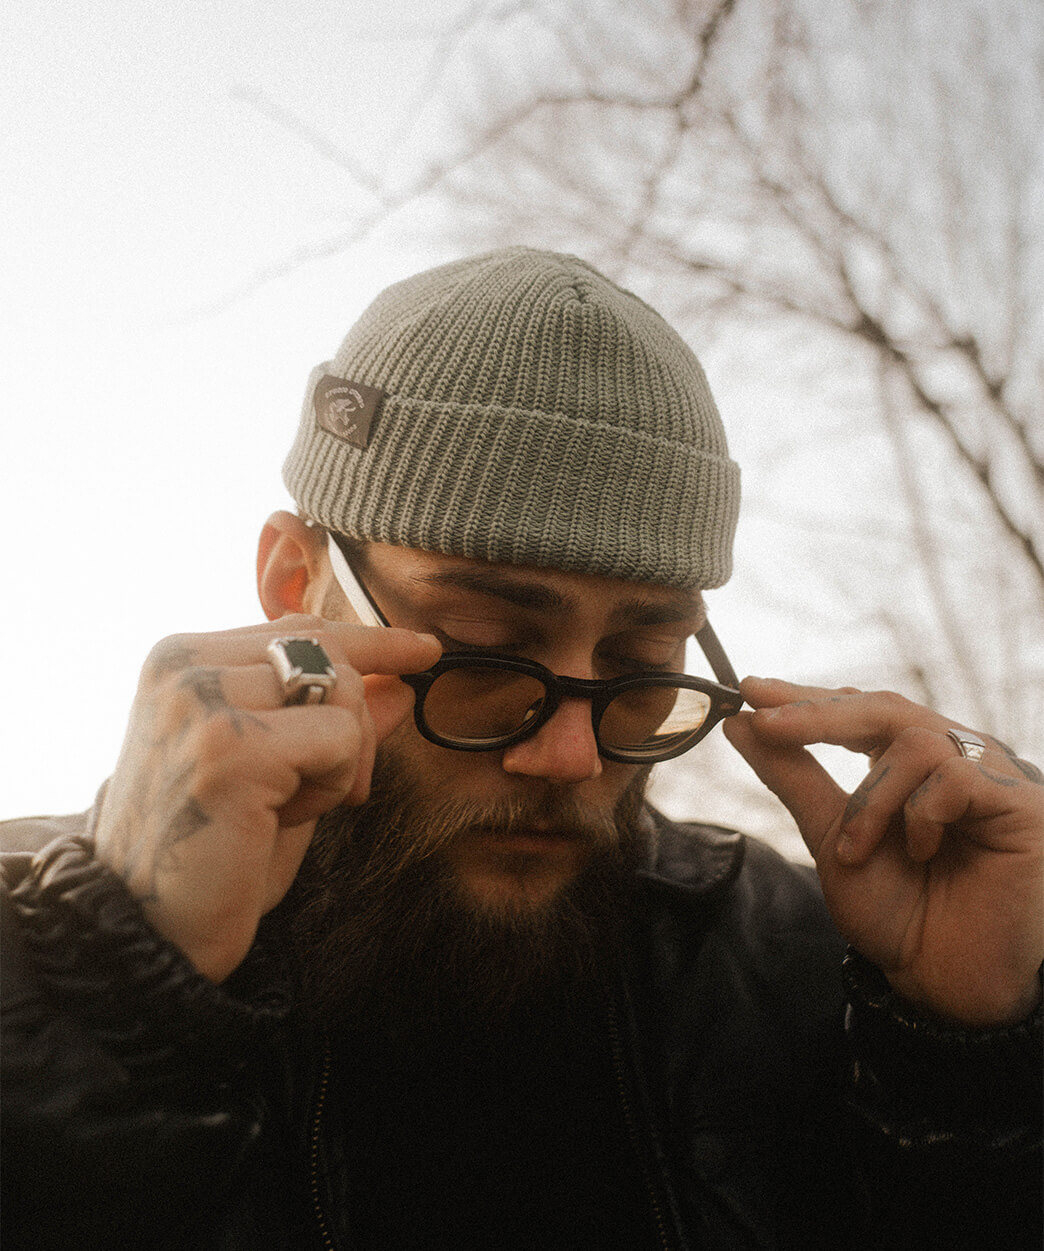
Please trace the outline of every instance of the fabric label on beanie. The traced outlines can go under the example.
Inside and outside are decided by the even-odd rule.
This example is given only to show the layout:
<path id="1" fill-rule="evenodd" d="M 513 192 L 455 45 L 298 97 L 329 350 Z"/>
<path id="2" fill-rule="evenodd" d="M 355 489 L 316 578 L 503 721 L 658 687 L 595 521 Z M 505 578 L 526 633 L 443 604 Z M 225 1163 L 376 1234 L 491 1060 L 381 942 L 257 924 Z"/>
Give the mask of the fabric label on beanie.
<path id="1" fill-rule="evenodd" d="M 316 420 L 323 429 L 361 449 L 368 447 L 371 429 L 383 391 L 379 389 L 326 374 L 316 384 L 313 397 Z"/>

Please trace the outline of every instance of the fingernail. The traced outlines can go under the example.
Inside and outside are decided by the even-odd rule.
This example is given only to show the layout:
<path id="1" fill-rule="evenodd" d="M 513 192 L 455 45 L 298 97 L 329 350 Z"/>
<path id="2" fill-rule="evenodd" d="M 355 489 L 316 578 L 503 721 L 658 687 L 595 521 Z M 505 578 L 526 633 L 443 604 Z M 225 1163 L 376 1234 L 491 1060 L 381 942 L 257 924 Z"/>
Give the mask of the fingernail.
<path id="1" fill-rule="evenodd" d="M 762 720 L 769 720 L 777 718 L 782 710 L 777 707 L 757 709 L 758 718 Z"/>
<path id="2" fill-rule="evenodd" d="M 855 848 L 852 840 L 849 835 L 845 833 L 841 833 L 837 841 L 836 848 L 836 853 L 837 859 L 843 863 L 851 863 L 855 858 Z"/>
<path id="3" fill-rule="evenodd" d="M 441 647 L 440 643 L 436 636 L 426 633 L 418 633 L 417 638 L 422 641 Z"/>

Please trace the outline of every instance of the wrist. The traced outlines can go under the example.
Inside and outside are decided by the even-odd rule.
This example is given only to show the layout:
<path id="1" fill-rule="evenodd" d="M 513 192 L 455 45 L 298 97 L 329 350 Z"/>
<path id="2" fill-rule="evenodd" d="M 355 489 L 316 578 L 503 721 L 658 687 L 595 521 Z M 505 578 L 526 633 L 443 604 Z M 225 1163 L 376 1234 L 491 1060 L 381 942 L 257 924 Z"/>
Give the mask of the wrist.
<path id="1" fill-rule="evenodd" d="M 38 852 L 25 876 L 10 890 L 9 899 L 20 926 L 20 940 L 28 960 L 50 997 L 132 1070 L 166 1069 L 203 1063 L 216 1072 L 237 1067 L 253 1046 L 284 1020 L 290 1008 L 290 992 L 284 973 L 265 959 L 253 962 L 264 970 L 237 971 L 235 995 L 199 974 L 181 950 L 161 936 L 148 922 L 139 901 L 129 893 L 121 879 L 94 857 L 92 839 L 80 835 L 60 838 Z"/>
<path id="2" fill-rule="evenodd" d="M 956 984 L 946 986 L 941 992 L 926 990 L 917 982 L 883 971 L 877 971 L 894 997 L 894 1002 L 900 1014 L 934 1023 L 941 1028 L 972 1030 L 1002 1029 L 1020 1024 L 1030 1018 L 1040 1009 L 1043 1000 L 1041 970 L 1037 969 L 1028 979 L 1005 979 L 1001 974 L 988 981 L 984 980 L 972 990 L 966 990 Z"/>
<path id="3" fill-rule="evenodd" d="M 961 1133 L 987 1141 L 992 1134 L 1027 1131 L 1041 1096 L 1040 1046 L 1044 1013 L 1039 1003 L 1033 1012 L 1018 1023 L 988 1027 L 968 1026 L 921 1011 L 895 990 L 876 966 L 850 947 L 844 962 L 843 977 L 849 1006 L 844 1027 L 853 1059 L 853 1079 L 865 1102 L 888 1110 L 881 1119 L 894 1115 L 907 1122 L 910 1135 Z"/>

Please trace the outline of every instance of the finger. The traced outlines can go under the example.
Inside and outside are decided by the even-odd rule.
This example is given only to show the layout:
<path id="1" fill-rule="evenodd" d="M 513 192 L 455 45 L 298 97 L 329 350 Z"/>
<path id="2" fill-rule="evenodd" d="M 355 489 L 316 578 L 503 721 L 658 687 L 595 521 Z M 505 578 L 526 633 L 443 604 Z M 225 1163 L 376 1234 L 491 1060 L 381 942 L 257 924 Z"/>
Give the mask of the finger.
<path id="1" fill-rule="evenodd" d="M 191 794 L 205 812 L 238 825 L 250 825 L 266 810 L 277 815 L 281 825 L 294 825 L 314 818 L 346 799 L 356 782 L 362 761 L 367 758 L 367 721 L 347 709 L 318 704 L 250 714 L 247 723 L 230 717 L 213 717 L 193 730 Z"/>
<path id="2" fill-rule="evenodd" d="M 285 637 L 317 638 L 334 664 L 348 664 L 362 673 L 397 673 L 416 672 L 432 666 L 441 654 L 441 646 L 433 636 L 398 628 L 368 627 L 328 621 L 312 616 L 297 614 L 259 625 L 206 634 L 178 635 L 162 640 L 150 653 L 145 669 L 146 677 L 159 677 L 191 666 L 220 667 L 267 662 L 266 647 L 273 639 Z"/>
<path id="3" fill-rule="evenodd" d="M 901 732 L 850 796 L 843 815 L 837 851 L 839 860 L 853 867 L 864 863 L 900 818 L 906 852 L 914 862 L 923 863 L 936 856 L 945 833 L 945 827 L 931 817 L 927 809 L 911 810 L 908 805 L 912 795 L 929 782 L 938 766 L 953 758 L 952 741 L 934 731 L 921 727 L 911 727 Z"/>
<path id="4" fill-rule="evenodd" d="M 906 728 L 918 725 L 943 733 L 956 723 L 893 692 L 865 692 L 849 687 L 834 690 L 797 685 L 773 679 L 745 679 L 740 688 L 744 698 L 756 709 L 753 722 L 756 733 L 780 745 L 808 745 L 819 742 L 837 745 L 876 757 Z"/>
<path id="5" fill-rule="evenodd" d="M 1000 751 L 1005 755 L 1013 766 L 1022 776 L 1035 783 L 1044 783 L 1044 775 L 1039 767 L 1034 763 L 1019 757 L 1011 747 L 994 736 L 988 736 L 988 740 Z"/>
<path id="6" fill-rule="evenodd" d="M 372 783 L 372 775 L 378 745 L 406 719 L 413 708 L 414 691 L 395 677 L 386 675 L 369 675 L 364 679 L 350 671 L 354 677 L 358 694 L 340 704 L 351 714 L 350 734 L 345 737 L 343 749 L 354 753 L 354 778 L 343 797 L 343 802 L 353 806 L 368 799 Z M 332 707 L 329 701 L 323 705 L 291 706 L 280 712 L 280 719 L 287 713 L 287 719 L 302 725 L 299 734 L 314 733 L 313 723 L 307 714 Z M 333 694 L 338 692 L 339 684 L 333 688 Z"/>
<path id="7" fill-rule="evenodd" d="M 910 797 L 905 808 L 909 818 L 951 827 L 963 822 L 969 834 L 973 827 L 975 841 L 994 850 L 1010 852 L 1026 850 L 1038 851 L 1044 831 L 1044 801 L 1039 787 L 1020 776 L 997 771 L 988 757 L 977 762 L 949 755 Z"/>
<path id="8" fill-rule="evenodd" d="M 374 724 L 364 703 L 360 712 L 325 705 L 289 707 L 273 714 L 271 719 L 281 744 L 287 744 L 286 764 L 297 771 L 298 785 L 294 792 L 279 808 L 280 825 L 287 827 L 313 820 L 340 804 L 355 806 L 365 801 L 370 793 L 377 742 Z"/>
<path id="9" fill-rule="evenodd" d="M 385 675 L 368 675 L 364 680 L 355 675 L 360 696 L 345 705 L 354 718 L 351 726 L 354 744 L 355 766 L 354 779 L 344 796 L 344 802 L 355 806 L 369 797 L 377 748 L 411 713 L 414 701 L 414 692 L 396 677 Z M 328 703 L 311 707 L 292 706 L 284 710 L 296 722 L 306 721 L 301 733 L 311 733 L 312 723 L 307 718 L 308 712 L 330 707 Z M 344 750 L 348 751 L 348 741 L 346 737 Z"/>
<path id="10" fill-rule="evenodd" d="M 409 717 L 414 707 L 415 695 L 412 689 L 395 677 L 383 675 L 369 675 L 363 679 L 366 704 L 373 722 L 377 743 L 382 742 Z"/>
<path id="11" fill-rule="evenodd" d="M 364 737 L 359 750 L 359 760 L 356 778 L 344 801 L 354 806 L 363 803 L 370 795 L 373 771 L 378 745 L 406 719 L 413 706 L 414 696 L 413 690 L 394 677 L 383 675 L 369 675 L 362 680 L 365 698 Z"/>
<path id="12" fill-rule="evenodd" d="M 188 666 L 176 678 L 176 692 L 169 700 L 175 716 L 179 710 L 190 713 L 199 709 L 210 715 L 226 710 L 245 712 L 275 710 L 293 703 L 273 667 L 266 663 L 252 665 L 232 666 Z M 351 707 L 359 705 L 364 697 L 363 679 L 354 668 L 346 665 L 336 665 L 334 683 L 325 689 L 323 703 Z"/>
<path id="13" fill-rule="evenodd" d="M 748 676 L 741 681 L 741 689 L 747 702 L 754 708 L 777 706 L 847 694 L 862 694 L 861 689 L 850 686 L 831 688 L 798 684 L 780 679 Z"/>
<path id="14" fill-rule="evenodd" d="M 802 748 L 782 747 L 769 744 L 757 733 L 753 723 L 755 714 L 741 713 L 728 719 L 723 726 L 726 737 L 747 761 L 765 785 L 778 796 L 791 813 L 812 856 L 817 859 L 823 848 L 823 842 L 845 801 L 847 795 L 812 755 Z"/>
<path id="15" fill-rule="evenodd" d="M 377 743 L 385 738 L 408 716 L 413 703 L 413 691 L 396 677 L 375 674 L 363 679 L 351 666 L 336 666 L 336 680 L 321 705 L 286 705 L 283 687 L 271 665 L 261 664 L 225 668 L 191 666 L 179 674 L 177 696 L 166 703 L 165 717 L 179 723 L 195 719 L 221 718 L 240 738 L 254 727 L 269 728 L 272 724 L 271 716 L 262 718 L 259 714 L 294 714 L 288 719 L 301 726 L 300 732 L 305 739 L 319 734 L 319 723 L 311 715 L 322 709 L 341 708 L 357 721 L 356 777 L 346 796 L 347 802 L 360 803 L 368 796 Z"/>
<path id="16" fill-rule="evenodd" d="M 328 638 L 332 647 L 327 649 L 335 663 L 343 661 L 349 664 L 362 674 L 395 675 L 422 671 L 434 665 L 442 654 L 442 646 L 433 635 L 419 634 L 409 630 L 389 627 L 365 627 L 336 623 L 332 631 L 329 625 L 318 636 L 325 647 Z"/>
<path id="17" fill-rule="evenodd" d="M 364 802 L 369 796 L 377 748 L 410 714 L 414 701 L 414 692 L 396 677 L 385 675 L 370 675 L 361 679 L 350 670 L 357 684 L 358 697 L 343 703 L 353 715 L 358 733 L 354 781 L 345 794 L 344 802 L 354 805 Z M 309 710 L 293 706 L 285 711 L 297 712 Z M 332 689 L 338 693 L 339 684 Z"/>

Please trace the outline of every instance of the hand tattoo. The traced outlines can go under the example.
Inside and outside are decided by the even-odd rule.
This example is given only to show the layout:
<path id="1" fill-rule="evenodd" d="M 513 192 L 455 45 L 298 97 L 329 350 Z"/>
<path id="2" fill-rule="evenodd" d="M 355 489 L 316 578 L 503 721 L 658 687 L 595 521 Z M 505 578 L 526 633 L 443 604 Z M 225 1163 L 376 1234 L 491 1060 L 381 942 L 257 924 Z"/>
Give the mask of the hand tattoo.
<path id="1" fill-rule="evenodd" d="M 247 725 L 268 729 L 262 720 L 231 705 L 225 697 L 221 680 L 221 671 L 216 668 L 189 668 L 178 685 L 193 692 L 209 717 L 223 712 L 228 714 L 229 720 L 235 733 L 242 737 Z"/>

